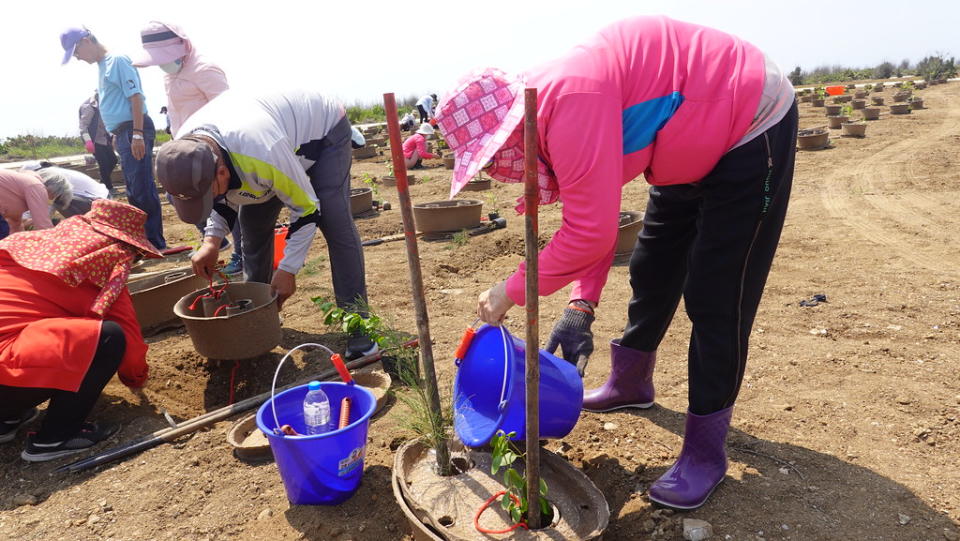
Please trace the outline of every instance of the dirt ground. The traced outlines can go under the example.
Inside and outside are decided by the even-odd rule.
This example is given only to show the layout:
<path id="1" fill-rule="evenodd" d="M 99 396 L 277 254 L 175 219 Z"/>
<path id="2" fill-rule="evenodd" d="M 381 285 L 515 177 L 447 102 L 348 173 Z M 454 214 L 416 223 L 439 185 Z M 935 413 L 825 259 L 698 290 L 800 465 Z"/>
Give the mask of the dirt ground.
<path id="1" fill-rule="evenodd" d="M 655 377 L 658 404 L 650 410 L 584 415 L 568 438 L 546 444 L 583 469 L 606 495 L 611 512 L 608 540 L 680 539 L 682 518 L 698 518 L 712 523 L 715 539 L 831 539 L 958 540 L 960 525 L 960 388 L 957 378 L 960 349 L 960 219 L 960 156 L 960 84 L 945 84 L 920 91 L 928 107 L 905 116 L 890 116 L 884 106 L 881 120 L 869 123 L 866 139 L 845 139 L 833 130 L 830 149 L 798 153 L 791 209 L 753 332 L 748 368 L 728 440 L 731 465 L 727 477 L 704 508 L 680 514 L 657 509 L 646 498 L 647 487 L 671 465 L 681 446 L 687 388 L 685 357 L 690 322 L 680 310 L 663 344 Z M 362 487 L 352 499 L 337 507 L 289 506 L 275 464 L 248 465 L 234 458 L 225 438 L 232 420 L 122 461 L 80 474 L 52 473 L 67 460 L 31 465 L 18 459 L 24 436 L 0 448 L 0 539 L 46 540 L 249 539 L 377 540 L 410 539 L 408 525 L 393 499 L 389 481 L 395 446 L 410 435 L 401 426 L 406 409 L 395 401 L 372 422 Z M 451 355 L 463 330 L 474 319 L 476 295 L 513 270 L 523 255 L 523 221 L 511 210 L 521 186 L 497 184 L 489 191 L 462 194 L 484 200 L 485 211 L 497 209 L 508 219 L 508 229 L 471 238 L 462 247 L 448 241 L 419 243 L 437 365 L 447 391 L 454 372 Z M 183 328 L 149 337 L 151 377 L 144 391 L 135 394 L 115 380 L 107 388 L 94 415 L 124 425 L 111 446 L 165 426 L 162 410 L 181 420 L 226 405 L 232 364 L 199 357 Z M 332 294 L 324 240 L 318 235 L 294 299 L 284 307 L 284 341 L 274 352 L 242 363 L 236 387 L 237 400 L 267 391 L 275 365 L 286 350 L 309 340 L 342 349 L 344 336 L 324 326 L 308 297 Z M 396 242 L 365 248 L 369 295 L 372 306 L 395 326 L 415 332 L 404 243 Z M 621 333 L 630 292 L 626 266 L 613 266 L 594 327 L 598 348 L 585 376 L 588 388 L 602 383 L 608 370 L 608 341 Z M 390 201 L 394 208 L 356 221 L 364 240 L 402 231 L 395 189 L 380 186 L 378 198 Z M 446 199 L 450 173 L 432 160 L 411 192 L 415 202 Z M 295 381 L 326 367 L 319 354 L 307 353 L 280 380 Z M 567 290 L 542 300 L 542 340 L 565 303 Z M 642 179 L 626 186 L 623 209 L 643 210 L 647 187 Z M 170 241 L 190 241 L 195 233 L 164 206 Z M 355 177 L 384 175 L 387 155 L 354 163 Z M 557 205 L 541 208 L 541 239 L 548 239 L 561 220 Z M 801 128 L 824 126 L 823 110 L 801 104 Z M 825 294 L 829 301 L 810 308 L 797 304 L 815 294 Z M 508 325 L 522 333 L 522 311 L 514 310 Z"/>

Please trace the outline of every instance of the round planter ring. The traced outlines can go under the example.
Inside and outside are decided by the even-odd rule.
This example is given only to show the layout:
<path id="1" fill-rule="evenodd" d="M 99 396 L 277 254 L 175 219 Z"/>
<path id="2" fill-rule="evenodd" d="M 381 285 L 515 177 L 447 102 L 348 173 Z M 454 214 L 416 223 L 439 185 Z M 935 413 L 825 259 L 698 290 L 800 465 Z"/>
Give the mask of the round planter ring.
<path id="1" fill-rule="evenodd" d="M 417 230 L 426 233 L 455 232 L 479 226 L 482 208 L 482 202 L 478 200 L 460 199 L 454 199 L 416 204 L 413 207 L 414 218 Z"/>
<path id="2" fill-rule="evenodd" d="M 204 286 L 206 280 L 194 274 L 190 267 L 185 267 L 162 272 L 157 275 L 138 279 L 135 274 L 130 276 L 128 287 L 133 303 L 137 319 L 144 334 L 158 329 L 167 324 L 179 322 L 177 316 L 174 312 L 174 306 L 183 296 Z"/>
<path id="3" fill-rule="evenodd" d="M 367 187 L 361 188 L 352 188 L 350 191 L 350 202 L 351 214 L 355 217 L 371 211 L 373 207 L 373 193 L 371 188 Z"/>
<path id="4" fill-rule="evenodd" d="M 829 129 L 840 129 L 842 124 L 843 123 L 848 121 L 849 117 L 841 115 L 834 116 L 827 116 Z"/>
<path id="5" fill-rule="evenodd" d="M 483 179 L 475 179 L 470 181 L 465 185 L 463 186 L 462 191 L 484 191 L 490 189 L 492 184 L 491 179 L 487 178 Z"/>
<path id="6" fill-rule="evenodd" d="M 380 178 L 381 184 L 385 186 L 396 186 L 397 182 L 396 177 L 391 175 L 387 175 Z M 408 185 L 412 185 L 417 183 L 417 177 L 414 175 L 407 175 L 407 181 Z"/>
<path id="7" fill-rule="evenodd" d="M 272 458 L 269 442 L 264 434 L 258 428 L 256 424 L 256 411 L 237 421 L 228 432 L 227 441 L 232 447 L 234 456 L 244 461 L 253 462 L 265 461 Z"/>
<path id="8" fill-rule="evenodd" d="M 443 158 L 444 162 L 444 167 L 449 170 L 450 170 L 454 169 L 455 165 L 455 157 L 453 156 L 446 156 Z"/>
<path id="9" fill-rule="evenodd" d="M 865 107 L 862 111 L 864 120 L 878 120 L 880 116 L 880 109 L 877 107 Z"/>
<path id="10" fill-rule="evenodd" d="M 208 293 L 208 288 L 197 290 L 181 298 L 174 307 L 174 313 L 183 320 L 195 348 L 199 354 L 212 359 L 239 360 L 255 357 L 268 352 L 279 344 L 282 337 L 276 293 L 272 292 L 269 284 L 253 282 L 234 282 L 227 284 L 224 296 L 232 302 L 249 301 L 249 309 L 235 314 L 205 317 L 204 302 L 196 302 L 194 308 L 190 308 L 196 299 Z M 220 304 L 225 302 L 221 296 Z"/>
<path id="11" fill-rule="evenodd" d="M 896 115 L 910 114 L 911 110 L 911 103 L 895 103 L 890 105 L 890 113 Z"/>
<path id="12" fill-rule="evenodd" d="M 353 150 L 353 159 L 366 159 L 374 157 L 378 155 L 377 149 L 373 146 L 366 146 Z"/>
<path id="13" fill-rule="evenodd" d="M 491 455 L 486 452 L 465 449 L 458 443 L 450 442 L 451 454 L 461 464 L 473 464 L 461 473 L 444 478 L 434 474 L 435 459 L 425 443 L 410 440 L 396 451 L 392 479 L 394 496 L 409 521 L 417 541 L 463 541 L 486 538 L 474 529 L 473 516 L 487 497 L 503 489 L 501 475 L 490 475 Z M 601 538 L 609 522 L 609 507 L 603 495 L 585 474 L 555 454 L 544 449 L 541 453 L 541 476 L 548 485 L 550 502 L 559 513 L 559 519 L 552 525 L 539 530 L 531 531 L 519 528 L 509 533 L 509 540 L 531 540 L 574 539 L 589 541 Z M 489 507 L 481 520 L 481 526 L 492 529 L 500 529 L 510 525 L 498 503 Z"/>
<path id="14" fill-rule="evenodd" d="M 821 128 L 816 129 L 800 130 L 798 134 L 797 143 L 799 150 L 819 150 L 827 147 L 829 143 L 829 135 L 828 130 Z"/>
<path id="15" fill-rule="evenodd" d="M 866 123 L 864 122 L 844 122 L 842 125 L 842 130 L 841 135 L 845 137 L 854 137 L 861 138 L 865 137 Z"/>
<path id="16" fill-rule="evenodd" d="M 619 215 L 619 221 L 617 241 L 615 251 L 615 256 L 621 256 L 631 254 L 637 241 L 637 237 L 643 225 L 643 213 L 636 211 L 621 211 Z"/>

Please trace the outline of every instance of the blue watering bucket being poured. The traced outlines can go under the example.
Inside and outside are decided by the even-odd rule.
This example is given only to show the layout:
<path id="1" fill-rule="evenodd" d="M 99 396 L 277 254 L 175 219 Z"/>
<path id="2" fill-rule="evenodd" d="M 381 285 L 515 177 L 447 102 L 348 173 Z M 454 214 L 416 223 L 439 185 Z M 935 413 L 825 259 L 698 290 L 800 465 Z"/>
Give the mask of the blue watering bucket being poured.
<path id="1" fill-rule="evenodd" d="M 287 424 L 299 434 L 307 433 L 303 418 L 303 401 L 308 390 L 308 385 L 299 386 L 273 396 L 259 408 L 256 418 L 257 426 L 267 437 L 290 503 L 297 505 L 336 505 L 350 498 L 359 486 L 362 478 L 369 421 L 376 407 L 376 399 L 370 391 L 354 383 L 338 355 L 332 355 L 332 359 L 347 383 L 321 382 L 321 388 L 329 397 L 331 409 L 331 419 L 339 419 L 341 399 L 349 398 L 351 402 L 349 422 L 346 427 L 315 435 L 286 435 L 280 429 Z M 317 344 L 303 344 L 288 353 L 278 366 L 277 371 L 292 351 L 304 346 Z M 277 381 L 275 372 L 273 387 Z"/>
<path id="2" fill-rule="evenodd" d="M 487 444 L 497 431 L 516 432 L 516 439 L 523 439 L 525 432 L 525 343 L 508 332 L 505 327 L 484 325 L 476 332 L 462 357 L 457 360 L 458 368 L 454 384 L 454 429 L 461 442 L 470 447 L 478 447 Z M 562 438 L 572 430 L 579 418 L 583 397 L 583 384 L 575 365 L 539 349 L 540 374 L 539 405 L 541 438 Z"/>

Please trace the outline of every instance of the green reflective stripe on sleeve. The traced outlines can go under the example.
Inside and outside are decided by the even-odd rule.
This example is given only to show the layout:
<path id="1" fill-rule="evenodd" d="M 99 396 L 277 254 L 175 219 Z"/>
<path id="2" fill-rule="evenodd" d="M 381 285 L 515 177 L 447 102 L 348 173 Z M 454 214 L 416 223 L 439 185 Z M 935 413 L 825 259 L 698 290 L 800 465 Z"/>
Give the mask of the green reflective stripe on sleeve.
<path id="1" fill-rule="evenodd" d="M 244 175 L 249 175 L 261 179 L 269 179 L 273 186 L 274 191 L 285 196 L 292 205 L 302 210 L 301 216 L 308 216 L 317 211 L 317 207 L 308 194 L 294 180 L 290 178 L 279 169 L 268 163 L 253 157 L 235 153 L 229 153 L 236 168 L 242 171 Z M 253 189 L 244 179 L 240 188 L 258 196 L 262 196 L 266 192 Z"/>

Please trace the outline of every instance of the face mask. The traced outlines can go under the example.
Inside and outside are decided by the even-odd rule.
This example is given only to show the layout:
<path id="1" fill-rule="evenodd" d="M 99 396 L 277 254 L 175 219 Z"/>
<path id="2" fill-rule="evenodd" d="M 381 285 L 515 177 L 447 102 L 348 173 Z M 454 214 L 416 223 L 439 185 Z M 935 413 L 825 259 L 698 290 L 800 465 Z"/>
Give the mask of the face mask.
<path id="1" fill-rule="evenodd" d="M 177 59 L 175 61 L 159 65 L 160 68 L 165 72 L 169 74 L 175 74 L 179 72 L 182 67 L 182 59 Z"/>

